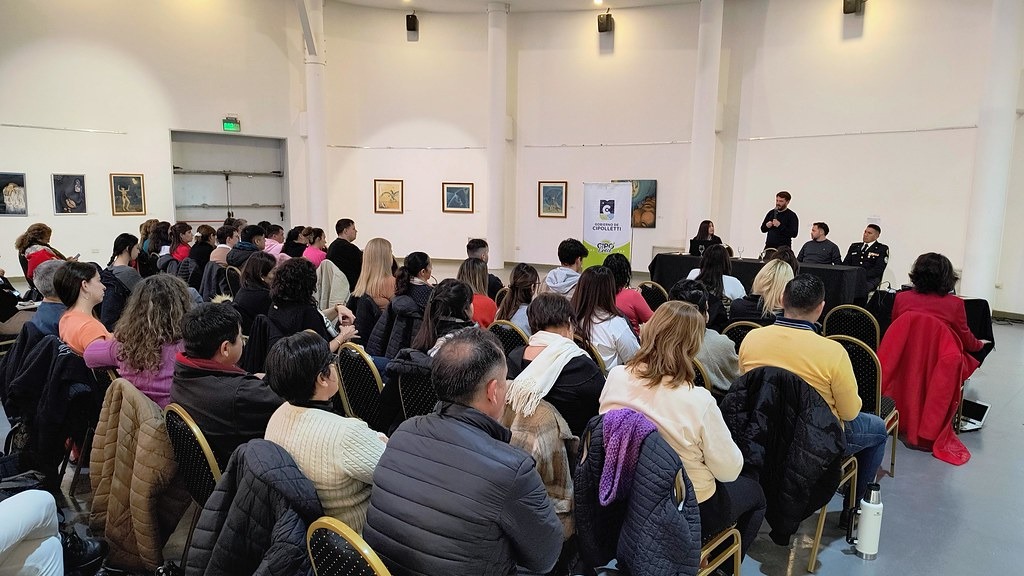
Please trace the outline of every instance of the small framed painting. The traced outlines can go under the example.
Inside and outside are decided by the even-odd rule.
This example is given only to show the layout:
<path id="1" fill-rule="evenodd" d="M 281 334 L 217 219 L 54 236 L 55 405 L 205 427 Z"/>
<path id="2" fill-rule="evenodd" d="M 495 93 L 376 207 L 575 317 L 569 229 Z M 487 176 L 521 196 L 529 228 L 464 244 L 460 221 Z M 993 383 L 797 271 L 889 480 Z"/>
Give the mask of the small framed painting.
<path id="1" fill-rule="evenodd" d="M 112 215 L 117 216 L 146 215 L 146 208 L 144 188 L 144 176 L 140 174 L 120 174 L 110 173 L 110 185 L 112 208 Z"/>
<path id="2" fill-rule="evenodd" d="M 403 213 L 403 180 L 394 180 L 374 179 L 374 211 L 377 213 Z"/>
<path id="3" fill-rule="evenodd" d="M 2 191 L 2 199 L 0 199 L 0 216 L 27 216 L 27 198 L 25 184 L 25 173 L 0 173 L 0 191 Z"/>
<path id="4" fill-rule="evenodd" d="M 538 217 L 566 218 L 567 213 L 566 204 L 567 182 L 563 181 L 540 181 L 538 184 Z"/>
<path id="5" fill-rule="evenodd" d="M 468 213 L 474 213 L 474 183 L 450 183 L 446 182 L 442 184 L 442 206 L 443 212 Z"/>
<path id="6" fill-rule="evenodd" d="M 55 214 L 86 214 L 85 175 L 53 174 L 52 178 Z"/>

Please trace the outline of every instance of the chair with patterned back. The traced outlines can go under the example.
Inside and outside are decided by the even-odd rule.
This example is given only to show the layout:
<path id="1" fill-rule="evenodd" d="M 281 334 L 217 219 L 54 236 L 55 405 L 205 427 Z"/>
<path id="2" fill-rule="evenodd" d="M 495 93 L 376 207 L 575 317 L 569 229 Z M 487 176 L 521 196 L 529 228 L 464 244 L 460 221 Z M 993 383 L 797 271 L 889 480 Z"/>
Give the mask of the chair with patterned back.
<path id="1" fill-rule="evenodd" d="M 855 502 L 858 470 L 857 460 L 855 456 L 850 456 L 843 461 L 839 486 L 847 484 L 849 492 L 849 502 Z M 818 550 L 820 546 L 827 511 L 828 503 L 826 503 L 820 510 L 814 538 L 811 547 L 807 571 L 813 573 L 816 568 Z"/>
<path id="2" fill-rule="evenodd" d="M 737 321 L 730 324 L 723 329 L 722 334 L 726 336 L 734 342 L 736 352 L 738 353 L 743 340 L 750 331 L 761 327 L 761 325 L 750 321 Z"/>
<path id="3" fill-rule="evenodd" d="M 307 548 L 315 576 L 387 576 L 391 574 L 378 556 L 360 536 L 346 524 L 332 517 L 324 516 L 312 523 L 307 531 Z"/>
<path id="4" fill-rule="evenodd" d="M 834 308 L 827 313 L 823 322 L 823 332 L 824 336 L 843 335 L 858 339 L 873 350 L 877 352 L 880 340 L 880 328 L 876 319 L 866 309 L 853 305 L 841 305 Z"/>
<path id="5" fill-rule="evenodd" d="M 607 369 L 603 359 L 595 347 L 591 343 L 587 342 L 577 334 L 573 334 L 573 341 L 590 356 L 598 366 L 604 376 L 607 376 Z"/>
<path id="6" fill-rule="evenodd" d="M 182 479 L 187 490 L 197 506 L 184 549 L 181 567 L 186 565 L 192 537 L 201 512 L 207 500 L 213 492 L 221 476 L 221 470 L 205 437 L 194 421 L 184 408 L 175 403 L 170 403 L 164 410 L 167 434 L 173 449 L 178 467 L 178 474 Z"/>
<path id="7" fill-rule="evenodd" d="M 892 435 L 892 443 L 890 469 L 890 475 L 894 476 L 897 440 L 899 432 L 899 413 L 894 399 L 882 395 L 881 390 L 882 372 L 880 363 L 876 354 L 868 345 L 858 339 L 840 334 L 827 337 L 841 344 L 847 352 L 851 361 L 858 386 L 858 392 L 862 402 L 862 411 L 874 414 L 880 417 L 885 425 L 887 434 Z"/>
<path id="8" fill-rule="evenodd" d="M 423 374 L 407 374 L 399 376 L 397 382 L 399 389 L 400 399 L 405 420 L 415 416 L 427 414 L 433 411 L 434 407 L 439 400 L 429 373 Z"/>
<path id="9" fill-rule="evenodd" d="M 516 325 L 506 320 L 497 320 L 489 326 L 488 330 L 497 337 L 501 344 L 507 357 L 516 348 L 528 345 L 529 339 L 527 335 Z"/>
<path id="10" fill-rule="evenodd" d="M 494 300 L 499 307 L 506 296 L 507 296 L 510 291 L 510 287 L 505 286 L 500 289 L 496 292 Z"/>
<path id="11" fill-rule="evenodd" d="M 664 287 L 657 283 L 652 281 L 646 281 L 640 283 L 638 287 L 641 295 L 652 311 L 657 309 L 661 305 L 669 300 L 669 296 Z"/>
<path id="12" fill-rule="evenodd" d="M 341 379 L 339 394 L 346 413 L 360 419 L 369 424 L 372 428 L 376 426 L 379 416 L 383 383 L 380 375 L 372 360 L 360 346 L 347 342 L 338 350 L 338 363 Z"/>
<path id="13" fill-rule="evenodd" d="M 693 359 L 693 363 L 695 374 L 695 378 L 693 383 L 694 387 L 704 387 L 709 391 L 714 392 L 706 369 L 700 361 L 696 359 Z"/>
<path id="14" fill-rule="evenodd" d="M 241 288 L 241 271 L 236 266 L 227 266 L 225 273 L 225 279 L 231 296 L 235 297 Z"/>

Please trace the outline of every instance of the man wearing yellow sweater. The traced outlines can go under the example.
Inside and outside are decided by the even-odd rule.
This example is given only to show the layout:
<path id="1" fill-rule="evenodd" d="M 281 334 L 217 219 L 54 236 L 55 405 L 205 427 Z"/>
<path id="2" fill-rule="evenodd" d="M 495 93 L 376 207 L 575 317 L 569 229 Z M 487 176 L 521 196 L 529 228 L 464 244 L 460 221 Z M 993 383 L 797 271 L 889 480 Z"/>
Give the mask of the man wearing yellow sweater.
<path id="1" fill-rule="evenodd" d="M 759 367 L 772 366 L 785 369 L 801 377 L 822 396 L 836 417 L 844 423 L 846 442 L 846 455 L 856 455 L 858 463 L 857 502 L 861 499 L 869 483 L 873 482 L 884 455 L 887 436 L 883 421 L 876 415 L 860 412 L 862 403 L 849 357 L 841 345 L 819 335 L 816 321 L 821 315 L 824 305 L 824 287 L 820 279 L 808 274 L 800 274 L 787 284 L 783 296 L 784 315 L 772 325 L 751 331 L 743 341 L 739 354 L 740 370 L 742 374 Z"/>

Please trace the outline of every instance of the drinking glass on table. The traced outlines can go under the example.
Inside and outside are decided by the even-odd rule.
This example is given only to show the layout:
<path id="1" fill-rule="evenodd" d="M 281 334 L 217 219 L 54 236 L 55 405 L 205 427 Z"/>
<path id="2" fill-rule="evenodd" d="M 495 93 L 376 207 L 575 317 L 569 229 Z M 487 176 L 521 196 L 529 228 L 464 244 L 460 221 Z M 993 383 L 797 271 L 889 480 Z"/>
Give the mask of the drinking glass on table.
<path id="1" fill-rule="evenodd" d="M 701 243 L 698 247 L 699 254 L 702 256 L 705 249 L 705 246 L 702 244 Z"/>
<path id="2" fill-rule="evenodd" d="M 738 247 L 738 251 L 739 257 L 741 260 L 743 257 L 744 248 L 741 246 L 742 247 Z"/>

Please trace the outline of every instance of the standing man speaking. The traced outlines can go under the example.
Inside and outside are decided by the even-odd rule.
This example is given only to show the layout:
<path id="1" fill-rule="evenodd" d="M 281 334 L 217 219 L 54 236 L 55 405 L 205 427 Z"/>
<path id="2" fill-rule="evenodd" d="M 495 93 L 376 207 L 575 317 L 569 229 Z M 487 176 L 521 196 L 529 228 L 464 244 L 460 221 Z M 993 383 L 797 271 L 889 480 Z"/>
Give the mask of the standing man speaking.
<path id="1" fill-rule="evenodd" d="M 792 239 L 798 235 L 799 223 L 797 214 L 788 208 L 792 195 L 786 191 L 780 191 L 776 196 L 776 207 L 767 213 L 761 226 L 761 232 L 766 233 L 765 248 L 778 248 L 784 246 L 791 246 Z"/>

